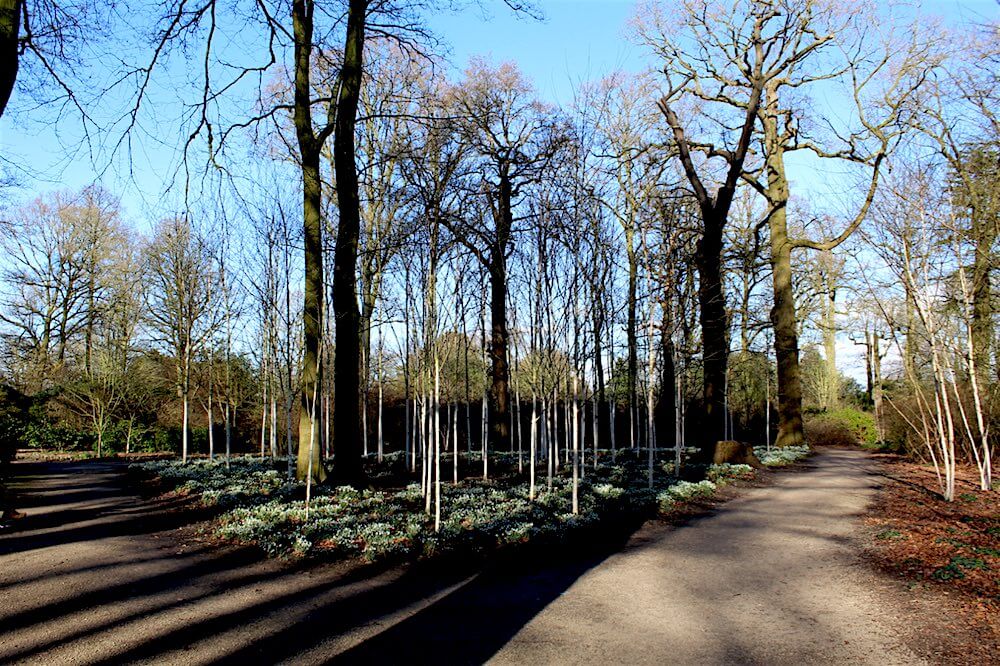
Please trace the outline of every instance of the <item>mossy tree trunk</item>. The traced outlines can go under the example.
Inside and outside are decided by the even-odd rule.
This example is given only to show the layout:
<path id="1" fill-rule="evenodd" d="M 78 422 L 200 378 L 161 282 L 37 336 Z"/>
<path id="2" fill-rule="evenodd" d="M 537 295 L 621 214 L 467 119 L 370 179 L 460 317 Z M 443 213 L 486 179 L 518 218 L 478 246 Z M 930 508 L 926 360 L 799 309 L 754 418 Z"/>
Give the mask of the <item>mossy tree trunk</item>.
<path id="1" fill-rule="evenodd" d="M 356 278 L 358 243 L 360 231 L 360 208 L 355 160 L 355 122 L 360 97 L 367 0 L 349 0 L 344 56 L 339 76 L 339 93 L 335 104 L 329 105 L 326 125 L 317 133 L 313 126 L 310 76 L 315 4 L 312 0 L 295 0 L 292 4 L 294 43 L 294 120 L 302 173 L 305 280 L 303 298 L 303 351 L 297 468 L 298 479 L 305 479 L 311 468 L 314 481 L 324 481 L 325 473 L 321 458 L 321 447 L 315 439 L 322 430 L 317 388 L 322 382 L 320 362 L 324 309 L 321 156 L 322 147 L 330 135 L 334 134 L 334 173 L 339 213 L 339 224 L 334 256 L 333 297 L 336 354 L 334 362 L 334 380 L 335 386 L 333 425 L 335 466 L 337 477 L 345 481 L 357 481 L 362 476 L 360 426 L 360 315 L 356 295 Z"/>

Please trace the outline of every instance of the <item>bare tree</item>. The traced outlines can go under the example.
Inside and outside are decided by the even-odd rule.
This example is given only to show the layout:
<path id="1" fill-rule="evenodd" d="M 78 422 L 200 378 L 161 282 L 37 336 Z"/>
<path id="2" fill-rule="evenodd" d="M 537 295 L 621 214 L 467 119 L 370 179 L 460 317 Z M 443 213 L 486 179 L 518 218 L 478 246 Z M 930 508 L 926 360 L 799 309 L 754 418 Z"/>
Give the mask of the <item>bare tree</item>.
<path id="1" fill-rule="evenodd" d="M 743 176 L 765 84 L 779 74 L 778 64 L 768 45 L 769 38 L 781 41 L 781 11 L 765 2 L 739 2 L 732 4 L 702 0 L 685 2 L 673 23 L 659 6 L 650 6 L 639 20 L 640 35 L 661 59 L 669 88 L 657 103 L 672 133 L 673 145 L 701 212 L 702 226 L 696 257 L 698 274 L 703 373 L 703 422 L 700 435 L 704 446 L 710 448 L 725 435 L 725 389 L 729 349 L 728 323 L 722 277 L 724 231 L 738 184 Z M 692 139 L 676 110 L 679 105 L 696 102 L 722 129 L 721 136 Z M 715 171 L 712 159 L 721 159 L 725 165 L 721 173 Z M 711 194 L 711 179 L 718 179 L 720 184 Z"/>
<path id="2" fill-rule="evenodd" d="M 764 100 L 759 109 L 763 166 L 758 173 L 748 174 L 747 180 L 763 197 L 770 208 L 763 222 L 769 230 L 774 298 L 772 314 L 778 370 L 778 425 L 777 446 L 799 445 L 803 443 L 797 324 L 792 266 L 793 249 L 831 251 L 845 241 L 862 223 L 874 198 L 884 160 L 899 137 L 907 104 L 922 81 L 930 56 L 918 33 L 911 31 L 908 41 L 893 32 L 901 26 L 890 7 L 879 15 L 860 7 L 818 3 L 811 0 L 789 0 L 783 4 L 783 28 L 768 44 L 775 64 L 764 90 Z M 786 166 L 786 156 L 797 151 L 807 151 L 818 158 L 862 165 L 870 171 L 862 200 L 839 234 L 820 240 L 792 237 L 788 229 L 787 212 L 791 191 Z M 818 113 L 809 95 L 832 85 L 843 85 L 852 102 L 849 120 L 837 122 Z M 829 134 L 816 128 L 831 126 Z"/>
<path id="3" fill-rule="evenodd" d="M 82 345 L 81 362 L 87 368 L 92 351 L 94 331 L 107 311 L 108 301 L 119 265 L 126 260 L 124 229 L 118 215 L 118 201 L 99 188 L 89 187 L 78 193 L 60 193 L 38 200 L 16 212 L 8 224 L 0 228 L 0 240 L 8 258 L 3 278 L 6 286 L 1 318 L 7 329 L 5 335 L 9 350 L 20 362 L 25 385 L 35 390 L 50 385 L 68 366 L 76 349 Z"/>
<path id="4" fill-rule="evenodd" d="M 108 25 L 116 18 L 110 4 L 89 0 L 0 0 L 0 110 L 1 117 L 7 109 L 12 95 L 17 89 L 34 103 L 25 107 L 34 110 L 41 104 L 51 103 L 73 110 L 82 116 L 85 130 L 92 123 L 79 97 L 83 87 L 76 86 L 78 73 L 87 63 L 82 50 L 87 45 L 93 47 L 107 35 Z"/>
<path id="5" fill-rule="evenodd" d="M 624 235 L 627 270 L 626 311 L 627 383 L 630 443 L 634 448 L 639 426 L 637 393 L 638 363 L 638 338 L 642 327 L 638 320 L 639 246 L 642 232 L 652 226 L 658 207 L 656 199 L 667 160 L 658 137 L 654 132 L 656 122 L 651 81 L 647 77 L 629 78 L 620 73 L 606 78 L 601 84 L 601 101 L 597 126 L 600 156 L 611 173 L 609 179 L 613 184 L 608 195 L 607 208 L 618 221 Z"/>
<path id="6" fill-rule="evenodd" d="M 512 64 L 503 64 L 495 67 L 475 60 L 465 74 L 465 79 L 454 90 L 453 107 L 459 119 L 458 130 L 474 156 L 475 162 L 468 177 L 472 189 L 482 197 L 490 227 L 472 222 L 445 220 L 456 237 L 479 259 L 489 275 L 491 330 L 489 352 L 492 369 L 492 384 L 489 397 L 490 445 L 496 450 L 507 450 L 510 444 L 507 300 L 508 260 L 515 231 L 515 210 L 524 187 L 538 179 L 563 143 L 558 125 L 552 111 L 537 100 L 530 85 Z"/>
<path id="7" fill-rule="evenodd" d="M 182 459 L 186 462 L 188 456 L 189 428 L 189 404 L 192 385 L 192 363 L 213 332 L 216 313 L 215 300 L 218 296 L 218 273 L 213 260 L 213 254 L 187 218 L 178 217 L 159 222 L 145 253 L 146 272 L 149 282 L 146 313 L 151 330 L 173 356 L 177 392 L 182 402 Z"/>

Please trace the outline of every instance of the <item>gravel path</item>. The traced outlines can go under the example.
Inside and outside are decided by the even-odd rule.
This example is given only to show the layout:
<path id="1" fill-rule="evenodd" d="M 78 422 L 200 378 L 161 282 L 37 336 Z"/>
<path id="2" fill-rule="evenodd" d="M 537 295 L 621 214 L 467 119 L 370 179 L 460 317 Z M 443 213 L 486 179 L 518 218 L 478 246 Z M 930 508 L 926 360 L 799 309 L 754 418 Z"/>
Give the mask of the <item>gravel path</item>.
<path id="1" fill-rule="evenodd" d="M 872 575 L 854 558 L 850 538 L 856 519 L 877 486 L 871 464 L 863 453 L 831 450 L 812 459 L 806 471 L 779 475 L 775 486 L 750 490 L 712 515 L 680 528 L 650 524 L 623 546 L 609 543 L 590 552 L 496 564 L 473 571 L 451 563 L 379 570 L 352 565 L 303 567 L 283 562 L 261 562 L 253 552 L 205 544 L 187 524 L 192 518 L 169 502 L 142 501 L 123 488 L 122 467 L 90 463 L 17 463 L 22 508 L 27 514 L 15 532 L 0 535 L 0 662 L 57 664 L 124 663 L 485 663 L 670 663 L 685 664 L 920 663 L 891 630 L 894 609 L 875 595 Z"/>

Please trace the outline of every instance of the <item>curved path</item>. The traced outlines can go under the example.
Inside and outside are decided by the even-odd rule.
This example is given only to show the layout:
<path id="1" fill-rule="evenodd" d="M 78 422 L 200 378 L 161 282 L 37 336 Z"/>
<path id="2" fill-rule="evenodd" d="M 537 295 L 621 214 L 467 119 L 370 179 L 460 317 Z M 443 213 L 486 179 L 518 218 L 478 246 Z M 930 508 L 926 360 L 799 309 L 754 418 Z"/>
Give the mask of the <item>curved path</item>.
<path id="1" fill-rule="evenodd" d="M 124 489 L 121 467 L 97 464 L 17 463 L 24 518 L 14 533 L 0 533 L 0 663 L 86 664 L 147 662 L 195 664 L 220 663 L 585 663 L 774 664 L 830 663 L 913 664 L 920 661 L 904 647 L 890 625 L 893 612 L 873 592 L 873 576 L 853 558 L 850 536 L 876 485 L 872 464 L 863 453 L 835 450 L 814 457 L 803 472 L 780 474 L 774 486 L 749 490 L 711 515 L 680 528 L 649 524 L 622 547 L 610 544 L 590 552 L 498 564 L 476 570 L 450 564 L 378 570 L 346 565 L 300 567 L 282 562 L 261 562 L 253 552 L 207 545 L 188 524 L 192 517 L 166 502 L 143 501 Z"/>

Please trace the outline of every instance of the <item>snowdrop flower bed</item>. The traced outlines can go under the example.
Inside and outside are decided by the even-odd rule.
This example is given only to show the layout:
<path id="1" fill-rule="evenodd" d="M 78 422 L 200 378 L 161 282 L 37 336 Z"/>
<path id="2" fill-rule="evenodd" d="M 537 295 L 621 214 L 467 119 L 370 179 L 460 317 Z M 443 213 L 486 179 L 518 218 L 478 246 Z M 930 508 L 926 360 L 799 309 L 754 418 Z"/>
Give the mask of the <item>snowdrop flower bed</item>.
<path id="1" fill-rule="evenodd" d="M 527 485 L 504 488 L 478 484 L 443 487 L 441 532 L 434 533 L 432 518 L 425 513 L 419 485 L 413 484 L 398 493 L 341 487 L 313 500 L 307 516 L 303 501 L 273 501 L 258 505 L 234 509 L 221 517 L 220 536 L 239 542 L 256 544 L 271 555 L 316 553 L 336 557 L 360 556 L 370 561 L 399 556 L 416 557 L 456 550 L 485 550 L 545 538 L 560 538 L 566 531 L 597 523 L 602 518 L 624 507 L 625 489 L 602 486 L 599 491 L 581 484 L 579 515 L 571 514 L 571 487 L 564 479 L 557 479 L 551 492 L 542 491 L 533 502 L 528 500 Z"/>
<path id="2" fill-rule="evenodd" d="M 573 515 L 571 479 L 555 476 L 550 490 L 544 477 L 539 478 L 534 501 L 529 500 L 529 485 L 508 479 L 490 482 L 467 480 L 458 485 L 442 484 L 441 530 L 435 533 L 433 517 L 426 514 L 423 494 L 419 483 L 391 490 L 317 487 L 307 513 L 303 484 L 286 482 L 285 462 L 234 457 L 228 470 L 224 462 L 195 461 L 187 463 L 160 461 L 132 465 L 137 470 L 160 478 L 166 486 L 198 497 L 203 503 L 226 509 L 219 519 L 218 535 L 233 541 L 256 545 L 272 556 L 315 554 L 330 558 L 360 557 L 372 561 L 388 558 L 414 558 L 448 552 L 486 551 L 529 542 L 562 541 L 572 532 L 601 523 L 614 524 L 624 516 L 647 517 L 669 512 L 682 502 L 712 494 L 719 484 L 752 476 L 754 470 L 744 465 L 719 465 L 708 468 L 708 481 L 671 483 L 667 476 L 657 476 L 655 488 L 648 488 L 645 464 L 637 460 L 621 460 L 614 465 L 602 465 L 597 472 L 589 470 L 579 487 L 579 513 Z M 400 464 L 401 460 L 392 459 L 384 468 Z"/>
<path id="3" fill-rule="evenodd" d="M 763 464 L 767 466 L 786 466 L 805 458 L 810 454 L 810 450 L 807 445 L 797 446 L 779 447 L 771 448 L 769 452 L 765 447 L 754 447 L 754 453 Z"/>
<path id="4" fill-rule="evenodd" d="M 286 463 L 280 460 L 274 462 L 249 456 L 232 458 L 228 469 L 223 461 L 193 460 L 185 464 L 178 461 L 155 461 L 133 464 L 130 469 L 158 478 L 165 486 L 183 494 L 197 495 L 202 504 L 226 508 L 263 502 L 275 498 L 289 498 L 301 490 L 302 484 L 288 481 L 285 471 Z"/>
<path id="5" fill-rule="evenodd" d="M 679 481 L 670 485 L 656 495 L 656 503 L 661 513 L 666 513 L 675 508 L 678 503 L 701 497 L 711 496 L 717 488 L 737 480 L 748 480 L 754 478 L 754 471 L 751 466 L 743 464 L 725 464 L 711 464 L 706 471 L 707 479 L 697 482 Z"/>
<path id="6" fill-rule="evenodd" d="M 734 464 L 724 463 L 710 465 L 706 473 L 707 479 L 719 485 L 723 485 L 731 481 L 738 480 L 751 480 L 754 476 L 754 470 L 750 465 L 744 464 Z"/>
<path id="7" fill-rule="evenodd" d="M 679 481 L 671 485 L 656 496 L 657 504 L 661 512 L 666 513 L 673 509 L 677 503 L 693 499 L 697 497 L 711 496 L 717 488 L 716 484 L 708 480 L 704 480 L 699 482 Z"/>

